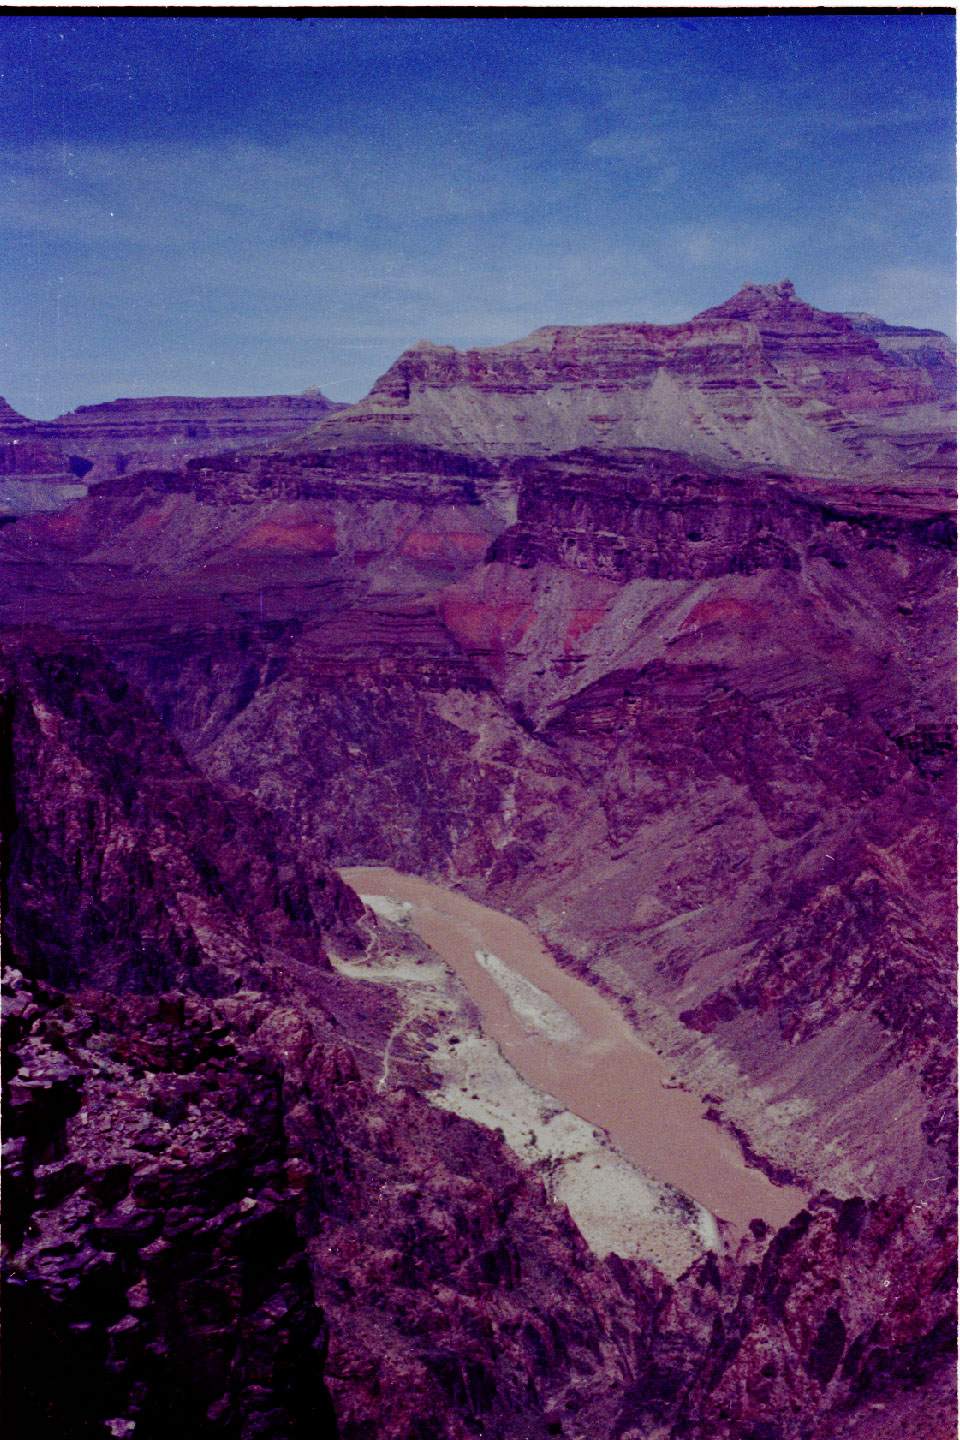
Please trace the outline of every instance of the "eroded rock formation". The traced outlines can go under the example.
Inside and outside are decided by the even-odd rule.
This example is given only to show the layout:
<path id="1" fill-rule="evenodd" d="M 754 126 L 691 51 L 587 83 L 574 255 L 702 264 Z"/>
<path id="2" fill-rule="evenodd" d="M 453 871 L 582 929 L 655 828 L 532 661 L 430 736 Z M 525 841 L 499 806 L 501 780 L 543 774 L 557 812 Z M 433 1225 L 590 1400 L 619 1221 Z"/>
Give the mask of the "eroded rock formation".
<path id="1" fill-rule="evenodd" d="M 953 518 L 947 474 L 953 355 L 946 338 L 813 310 L 786 285 L 751 287 L 684 326 L 552 327 L 512 346 L 463 354 L 422 344 L 404 355 L 365 400 L 292 445 L 113 476 L 60 514 L 25 516 L 0 535 L 0 613 L 6 626 L 15 802 L 4 834 L 10 944 L 37 1007 L 71 1005 L 74 988 L 145 996 L 114 1001 L 109 1025 L 158 1024 L 145 993 L 203 992 L 187 1010 L 225 1028 L 236 1066 L 276 1077 L 294 1223 L 331 1336 L 327 1381 L 344 1436 L 544 1435 L 802 1440 L 947 1433 L 953 1315 L 949 1224 L 955 1184 Z M 599 1262 L 496 1137 L 428 1106 L 429 1050 L 398 1047 L 395 1087 L 377 1088 L 396 1003 L 333 972 L 323 957 L 412 940 L 377 929 L 328 866 L 380 862 L 456 885 L 535 924 L 560 959 L 607 991 L 758 1166 L 819 1196 L 784 1232 L 755 1235 L 740 1255 L 706 1259 L 673 1286 L 639 1262 Z M 298 1308 L 305 1356 L 316 1317 Z"/>
<path id="2" fill-rule="evenodd" d="M 494 455 L 655 446 L 723 464 L 744 463 L 788 473 L 839 476 L 895 475 L 919 466 L 949 475 L 953 434 L 955 350 L 946 336 L 931 334 L 921 346 L 869 317 L 849 317 L 817 310 L 798 299 L 789 280 L 776 285 L 746 285 L 728 301 L 679 325 L 546 326 L 521 341 L 467 353 L 423 341 L 404 353 L 361 403 L 323 425 L 323 433 L 348 443 L 402 439 L 418 443 L 452 445 Z"/>
<path id="3" fill-rule="evenodd" d="M 238 449 L 297 435 L 341 407 L 313 389 L 297 396 L 231 397 L 218 398 L 166 396 L 147 399 L 125 399 L 81 407 L 49 421 L 30 421 L 0 397 L 0 515 L 59 509 L 104 478 L 149 467 L 174 467 L 198 455 Z"/>

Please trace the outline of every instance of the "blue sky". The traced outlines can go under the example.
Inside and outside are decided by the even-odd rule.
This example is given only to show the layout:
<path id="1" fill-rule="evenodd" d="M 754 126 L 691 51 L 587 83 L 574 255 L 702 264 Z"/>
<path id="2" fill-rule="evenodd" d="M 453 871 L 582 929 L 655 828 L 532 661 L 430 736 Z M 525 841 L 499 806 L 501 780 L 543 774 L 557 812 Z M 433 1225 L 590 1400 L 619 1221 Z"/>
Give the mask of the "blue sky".
<path id="1" fill-rule="evenodd" d="M 952 16 L 645 16 L 622 18 L 178 18 L 23 15 L 0 20 L 2 303 L 0 394 L 33 417 L 120 395 L 281 393 L 316 385 L 336 399 L 358 399 L 404 347 L 422 337 L 459 346 L 499 343 L 544 324 L 682 320 L 730 295 L 745 281 L 791 280 L 810 303 L 954 331 L 954 22 Z"/>

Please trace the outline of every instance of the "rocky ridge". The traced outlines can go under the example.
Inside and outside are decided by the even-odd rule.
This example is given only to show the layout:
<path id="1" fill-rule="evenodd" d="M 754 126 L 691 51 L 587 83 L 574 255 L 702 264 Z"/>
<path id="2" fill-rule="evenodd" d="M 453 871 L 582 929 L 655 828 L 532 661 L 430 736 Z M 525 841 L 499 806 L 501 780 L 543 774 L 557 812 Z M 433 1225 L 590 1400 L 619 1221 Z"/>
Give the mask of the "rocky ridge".
<path id="1" fill-rule="evenodd" d="M 746 285 L 733 298 L 678 325 L 548 326 L 508 345 L 464 352 L 422 341 L 404 353 L 361 402 L 322 426 L 327 442 L 359 443 L 401 440 L 422 444 L 445 444 L 490 455 L 660 447 L 723 465 L 739 464 L 786 473 L 862 479 L 920 469 L 946 479 L 954 462 L 955 348 L 946 336 L 928 337 L 924 346 L 891 341 L 889 327 L 815 309 L 798 299 L 789 280 L 777 285 Z"/>
<path id="2" fill-rule="evenodd" d="M 294 396 L 204 398 L 168 396 L 145 399 L 125 399 L 80 407 L 51 421 L 29 421 L 0 397 L 0 514 L 59 509 L 106 477 L 150 467 L 177 467 L 195 456 L 254 445 L 296 435 L 343 406 L 329 400 L 316 389 Z"/>

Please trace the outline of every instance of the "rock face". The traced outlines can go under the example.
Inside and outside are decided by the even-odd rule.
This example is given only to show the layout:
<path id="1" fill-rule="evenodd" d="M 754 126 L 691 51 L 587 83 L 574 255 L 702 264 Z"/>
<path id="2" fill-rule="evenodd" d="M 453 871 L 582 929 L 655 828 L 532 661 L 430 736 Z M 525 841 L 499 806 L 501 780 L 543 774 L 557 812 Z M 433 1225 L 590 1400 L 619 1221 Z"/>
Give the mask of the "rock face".
<path id="1" fill-rule="evenodd" d="M 14 514 L 37 510 L 59 509 L 104 478 L 149 467 L 175 467 L 198 455 L 246 447 L 296 435 L 342 407 L 315 389 L 296 396 L 202 398 L 169 396 L 147 399 L 125 399 L 83 407 L 48 422 L 29 421 L 0 397 L 0 513 Z"/>
<path id="2" fill-rule="evenodd" d="M 177 995 L 152 1001 L 95 990 L 78 1001 L 8 968 L 3 984 L 4 1146 L 8 1261 L 4 1278 L 8 1420 L 18 1431 L 47 1436 L 198 1434 L 253 1437 L 336 1436 L 335 1420 L 321 1376 L 328 1333 L 314 1295 L 301 1237 L 304 1193 L 291 1182 L 292 1163 L 284 1133 L 280 1072 L 230 1034 L 207 1005 Z"/>
<path id="3" fill-rule="evenodd" d="M 747 285 L 730 300 L 680 325 L 547 326 L 509 345 L 465 352 L 423 341 L 403 354 L 362 402 L 324 425 L 323 435 L 350 443 L 401 439 L 491 454 L 660 447 L 724 465 L 739 463 L 794 474 L 867 477 L 924 467 L 944 477 L 953 461 L 955 348 L 946 336 L 909 337 L 868 317 L 849 317 L 817 310 L 797 299 L 789 280 L 777 285 Z"/>
<path id="4" fill-rule="evenodd" d="M 674 1434 L 704 1440 L 737 1440 L 746 1433 L 776 1438 L 806 1431 L 821 1436 L 856 1433 L 865 1410 L 887 1435 L 898 1429 L 896 1396 L 904 1381 L 915 1391 L 948 1368 L 956 1343 L 954 1306 L 956 1229 L 953 1205 L 922 1217 L 918 1207 L 901 1195 L 870 1204 L 824 1197 L 778 1232 L 757 1261 L 746 1265 L 735 1305 L 714 1329 L 705 1364 L 686 1397 Z M 953 1399 L 945 1388 L 931 1406 L 929 1434 L 948 1434 L 951 1426 Z M 874 1284 L 887 1294 L 881 1315 L 864 1308 L 860 1277 L 866 1268 L 873 1272 Z M 822 1406 L 831 1413 L 814 1429 L 810 1419 Z"/>
<path id="5" fill-rule="evenodd" d="M 61 513 L 24 516 L 0 534 L 0 618 L 6 626 L 7 752 L 15 784 L 5 827 L 5 930 L 36 1006 L 112 1005 L 108 1028 L 160 1025 L 157 995 L 188 993 L 187 1012 L 225 1030 L 235 1066 L 279 1087 L 288 1187 L 307 1198 L 290 1212 L 331 1337 L 326 1381 L 345 1437 L 575 1436 L 803 1440 L 948 1433 L 953 1300 L 947 1269 L 956 1170 L 954 1050 L 954 521 L 945 470 L 953 356 L 946 338 L 811 309 L 786 285 L 751 287 L 684 326 L 556 327 L 490 352 L 413 347 L 361 402 L 290 445 L 112 476 Z M 429 1048 L 401 1035 L 387 989 L 348 981 L 326 959 L 413 942 L 374 924 L 328 866 L 381 862 L 453 885 L 534 923 L 560 959 L 609 993 L 756 1166 L 819 1197 L 778 1235 L 756 1234 L 739 1255 L 704 1260 L 674 1286 L 638 1262 L 598 1261 L 495 1135 L 430 1107 Z M 292 1356 L 314 1355 L 317 1318 L 293 1296 Z M 378 1089 L 388 1044 L 397 1084 Z M 28 1186 L 24 1216 L 43 1209 Z"/>
<path id="6" fill-rule="evenodd" d="M 873 338 L 887 357 L 894 357 L 897 363 L 925 369 L 938 394 L 948 402 L 956 400 L 956 383 L 955 379 L 956 349 L 954 342 L 939 332 L 915 327 L 890 325 L 874 316 L 863 313 L 850 313 L 845 318 L 857 329 Z"/>
<path id="7" fill-rule="evenodd" d="M 38 510 L 42 511 L 57 510 L 86 494 L 88 488 L 81 478 L 91 468 L 88 462 L 78 459 L 73 463 L 65 452 L 54 426 L 32 421 L 21 415 L 0 396 L 0 517 L 9 517 Z"/>
<path id="8" fill-rule="evenodd" d="M 84 406 L 63 415 L 53 422 L 64 448 L 91 461 L 90 481 L 146 468 L 174 467 L 198 455 L 238 449 L 297 435 L 323 417 L 344 407 L 327 399 L 318 389 L 289 396 L 203 398 L 167 396 L 143 400 L 123 399 L 96 405 Z"/>
<path id="9" fill-rule="evenodd" d="M 58 637 L 42 634 L 9 639 L 0 649 L 5 753 L 13 780 L 9 803 L 14 825 L 7 835 L 5 933 L 13 947 L 30 954 L 32 971 L 60 986 L 95 982 L 121 994 L 184 987 L 205 994 L 219 994 L 258 973 L 279 955 L 325 966 L 324 930 L 340 930 L 346 939 L 362 907 L 333 872 L 278 851 L 270 819 L 240 799 L 228 804 L 190 772 L 175 741 L 156 724 L 147 706 L 120 675 L 82 647 L 66 650 Z"/>

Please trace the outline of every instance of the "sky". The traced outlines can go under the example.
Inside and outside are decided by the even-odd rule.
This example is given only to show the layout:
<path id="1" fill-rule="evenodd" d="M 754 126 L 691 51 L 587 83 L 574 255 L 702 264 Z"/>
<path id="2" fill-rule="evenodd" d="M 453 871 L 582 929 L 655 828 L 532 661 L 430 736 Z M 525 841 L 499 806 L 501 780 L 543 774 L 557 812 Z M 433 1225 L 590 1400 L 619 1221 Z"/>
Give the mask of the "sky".
<path id="1" fill-rule="evenodd" d="M 0 395 L 34 419 L 117 396 L 297 393 L 314 385 L 336 400 L 358 400 L 404 348 L 422 338 L 463 347 L 501 343 L 545 324 L 681 321 L 731 295 L 744 283 L 792 279 L 801 298 L 824 309 L 868 311 L 892 322 L 955 331 L 955 22 L 951 15 L 643 15 L 480 18 L 162 17 L 30 14 L 0 17 L 0 308 Z"/>

